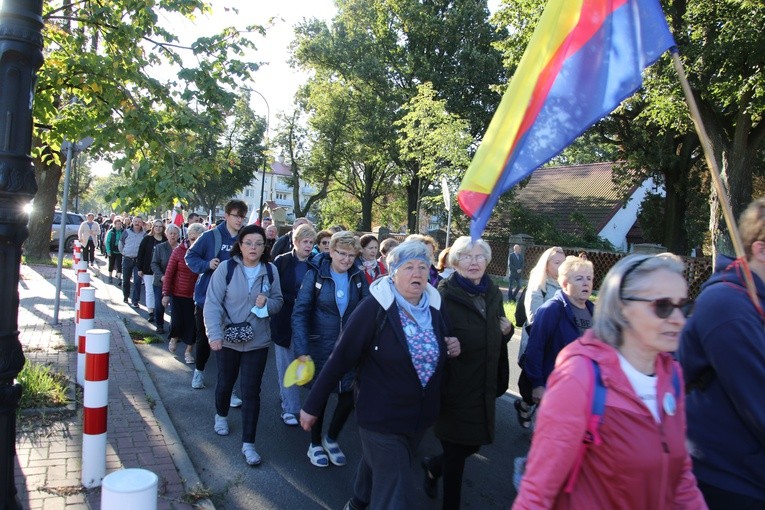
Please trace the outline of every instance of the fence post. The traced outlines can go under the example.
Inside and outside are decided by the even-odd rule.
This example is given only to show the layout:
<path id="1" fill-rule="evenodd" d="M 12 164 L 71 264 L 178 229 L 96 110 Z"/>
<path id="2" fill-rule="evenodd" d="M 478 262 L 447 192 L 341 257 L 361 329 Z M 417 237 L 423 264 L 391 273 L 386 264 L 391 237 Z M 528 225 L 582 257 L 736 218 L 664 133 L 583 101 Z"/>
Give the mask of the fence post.
<path id="1" fill-rule="evenodd" d="M 83 433 L 82 456 L 82 485 L 89 489 L 100 486 L 105 475 L 106 465 L 106 446 L 107 426 L 110 331 L 105 329 L 92 329 L 86 332 L 86 346 L 85 377 L 83 399 Z"/>

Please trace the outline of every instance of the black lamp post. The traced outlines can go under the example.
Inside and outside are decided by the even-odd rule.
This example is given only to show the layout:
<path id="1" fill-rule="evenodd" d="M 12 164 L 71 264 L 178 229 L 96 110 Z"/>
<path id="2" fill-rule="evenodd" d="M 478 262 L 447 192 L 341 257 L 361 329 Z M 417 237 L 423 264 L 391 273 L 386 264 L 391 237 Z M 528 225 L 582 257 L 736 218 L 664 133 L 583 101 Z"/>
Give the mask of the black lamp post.
<path id="1" fill-rule="evenodd" d="M 42 0 L 3 0 L 0 10 L 0 302 L 5 307 L 0 316 L 0 510 L 19 510 L 23 507 L 18 499 L 14 479 L 15 464 L 16 412 L 21 395 L 21 386 L 14 382 L 25 361 L 19 340 L 18 321 L 19 296 L 18 290 L 22 243 L 28 235 L 25 208 L 37 191 L 31 155 L 32 131 L 32 103 L 37 71 L 43 63 L 42 14 Z"/>

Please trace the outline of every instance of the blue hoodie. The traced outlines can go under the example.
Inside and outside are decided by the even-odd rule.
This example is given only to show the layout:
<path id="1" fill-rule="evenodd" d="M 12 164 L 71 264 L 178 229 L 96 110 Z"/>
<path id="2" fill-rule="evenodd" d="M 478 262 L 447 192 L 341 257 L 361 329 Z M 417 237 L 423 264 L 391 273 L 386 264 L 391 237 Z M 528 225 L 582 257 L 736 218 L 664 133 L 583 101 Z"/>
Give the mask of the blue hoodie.
<path id="1" fill-rule="evenodd" d="M 693 312 L 683 331 L 678 357 L 683 367 L 686 384 L 690 386 L 686 401 L 686 407 L 689 448 L 693 461 L 695 475 L 699 480 L 728 491 L 765 501 L 765 400 L 762 395 L 765 385 L 765 324 L 748 296 L 739 264 L 731 265 L 731 259 L 719 258 L 717 270 L 704 285 Z M 753 274 L 760 303 L 765 308 L 765 284 L 758 276 Z M 692 389 L 706 378 L 706 385 Z"/>
<path id="2" fill-rule="evenodd" d="M 194 301 L 197 306 L 203 307 L 205 302 L 207 290 L 211 276 L 213 272 L 210 268 L 209 264 L 212 259 L 217 258 L 222 262 L 230 259 L 231 251 L 236 240 L 236 236 L 231 236 L 227 229 L 225 221 L 213 229 L 204 232 L 187 251 L 185 257 L 186 263 L 191 271 L 200 275 L 196 283 L 194 293 Z M 221 247 L 219 252 L 215 254 L 215 235 L 214 230 L 218 229 L 221 235 Z"/>

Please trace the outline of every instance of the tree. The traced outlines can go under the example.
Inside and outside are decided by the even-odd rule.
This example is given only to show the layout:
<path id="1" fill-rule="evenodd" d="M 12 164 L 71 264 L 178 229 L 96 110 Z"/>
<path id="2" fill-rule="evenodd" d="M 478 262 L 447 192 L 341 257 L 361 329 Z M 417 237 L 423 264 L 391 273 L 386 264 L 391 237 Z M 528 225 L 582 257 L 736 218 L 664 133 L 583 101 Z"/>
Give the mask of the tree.
<path id="1" fill-rule="evenodd" d="M 192 201 L 207 211 L 214 210 L 226 200 L 239 192 L 251 182 L 266 158 L 264 142 L 265 128 L 265 119 L 255 116 L 250 107 L 250 93 L 245 93 L 239 98 L 223 126 L 217 125 L 221 119 L 217 116 L 202 115 L 208 118 L 209 128 L 198 135 L 194 154 L 188 159 L 186 164 L 193 166 L 199 175 L 191 191 Z"/>
<path id="2" fill-rule="evenodd" d="M 504 79 L 499 54 L 492 46 L 501 37 L 487 21 L 488 11 L 485 1 L 457 2 L 442 0 L 422 2 L 415 0 L 348 0 L 340 3 L 338 14 L 330 27 L 314 19 L 297 27 L 295 59 L 298 64 L 315 71 L 318 78 L 328 81 L 341 81 L 348 87 L 375 96 L 381 105 L 386 105 L 385 120 L 392 115 L 394 122 L 402 115 L 401 108 L 408 100 L 417 95 L 417 85 L 428 82 L 432 83 L 437 97 L 445 101 L 447 109 L 469 121 L 469 132 L 475 137 L 483 132 L 499 99 L 491 87 Z M 396 140 L 399 133 L 386 127 L 385 121 L 368 124 L 382 130 L 375 135 L 388 137 L 379 147 L 387 151 L 382 157 L 399 164 Z M 416 230 L 416 210 L 421 183 L 415 179 L 408 182 L 409 231 Z M 414 160 L 409 160 L 406 166 L 397 170 L 416 176 L 419 170 Z"/>
<path id="3" fill-rule="evenodd" d="M 182 0 L 167 2 L 114 0 L 100 3 L 45 3 L 43 9 L 45 62 L 39 73 L 34 108 L 36 122 L 34 160 L 38 191 L 30 221 L 30 237 L 25 248 L 31 257 L 47 256 L 49 232 L 62 168 L 61 144 L 64 139 L 77 140 L 89 134 L 97 140 L 90 152 L 113 161 L 121 185 L 112 199 L 122 207 L 146 207 L 164 203 L 170 204 L 178 194 L 185 195 L 198 176 L 196 168 L 178 165 L 187 155 L 187 135 L 205 129 L 198 121 L 198 113 L 233 104 L 237 82 L 249 78 L 256 65 L 241 60 L 243 50 L 254 45 L 235 29 L 227 29 L 215 36 L 198 38 L 188 49 L 196 59 L 194 68 L 183 60 L 176 36 L 159 24 L 159 19 L 173 14 L 186 18 L 210 10 L 209 5 L 202 0 Z M 162 81 L 157 77 L 156 66 L 168 61 L 180 67 L 177 78 Z"/>
<path id="4" fill-rule="evenodd" d="M 711 132 L 717 159 L 723 162 L 723 177 L 730 191 L 735 212 L 740 212 L 751 198 L 752 173 L 763 166 L 762 149 L 765 136 L 762 120 L 765 101 L 765 78 L 762 72 L 764 60 L 763 52 L 751 49 L 765 47 L 765 34 L 757 27 L 765 12 L 762 3 L 729 0 L 710 2 L 703 0 L 673 0 L 665 10 L 700 106 L 706 127 Z M 695 207 L 704 182 L 697 168 L 704 168 L 703 155 L 680 88 L 676 72 L 666 56 L 645 72 L 643 89 L 592 130 L 588 136 L 597 136 L 618 149 L 618 158 L 624 162 L 615 175 L 615 181 L 625 193 L 636 181 L 651 176 L 666 189 L 663 243 L 674 251 L 685 253 L 696 244 L 697 235 L 688 231 L 689 225 L 696 225 Z M 518 62 L 544 5 L 543 0 L 524 0 L 520 2 L 505 1 L 495 20 L 508 29 L 509 37 L 501 44 L 507 66 L 512 69 Z M 713 192 L 711 226 L 718 246 L 724 231 L 719 224 L 718 206 Z"/>
<path id="5" fill-rule="evenodd" d="M 469 149 L 472 143 L 472 138 L 468 131 L 468 123 L 456 115 L 449 113 L 446 108 L 446 101 L 437 99 L 431 83 L 426 83 L 418 87 L 418 94 L 404 105 L 404 116 L 394 124 L 399 130 L 398 148 L 403 167 L 412 169 L 413 173 L 401 175 L 408 192 L 416 193 L 416 197 L 408 197 L 408 203 L 417 203 L 416 221 L 419 225 L 419 212 L 422 196 L 431 187 L 431 183 L 439 181 L 442 176 L 452 183 L 452 188 L 456 188 L 460 178 L 469 165 Z M 443 205 L 439 186 L 438 191 L 434 194 Z"/>

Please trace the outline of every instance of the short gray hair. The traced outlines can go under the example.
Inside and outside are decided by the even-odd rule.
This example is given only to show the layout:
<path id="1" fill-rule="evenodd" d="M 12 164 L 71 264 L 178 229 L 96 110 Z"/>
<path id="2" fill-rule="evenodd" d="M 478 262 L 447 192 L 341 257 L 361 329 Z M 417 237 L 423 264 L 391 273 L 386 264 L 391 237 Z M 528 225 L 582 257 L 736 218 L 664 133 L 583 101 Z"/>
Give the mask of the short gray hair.
<path id="1" fill-rule="evenodd" d="M 197 237 L 206 231 L 208 229 L 202 224 L 198 223 L 194 223 L 189 226 L 187 230 L 187 235 L 195 234 L 198 236 Z"/>
<path id="2" fill-rule="evenodd" d="M 176 224 L 172 223 L 171 223 L 165 226 L 165 232 L 168 233 L 174 230 L 178 235 L 182 234 L 180 229 Z"/>
<path id="3" fill-rule="evenodd" d="M 415 239 L 406 241 L 393 248 L 386 256 L 386 263 L 389 268 L 392 275 L 395 275 L 399 267 L 410 260 L 417 259 L 430 264 L 430 257 L 428 248 L 424 242 Z"/>
<path id="4" fill-rule="evenodd" d="M 676 273 L 684 278 L 684 265 L 681 259 L 672 253 L 663 253 L 656 255 L 632 255 L 624 258 L 617 262 L 606 275 L 601 286 L 593 319 L 593 331 L 598 338 L 604 342 L 618 348 L 623 344 L 622 332 L 628 327 L 628 321 L 622 312 L 624 296 L 633 296 L 636 292 L 646 289 L 646 276 L 658 270 L 665 270 Z"/>
<path id="5" fill-rule="evenodd" d="M 491 260 L 492 252 L 488 243 L 480 238 L 474 241 L 470 236 L 461 236 L 452 244 L 449 254 L 449 264 L 454 267 L 458 264 L 460 256 L 472 250 L 476 246 L 481 247 L 487 258 L 487 265 Z"/>

